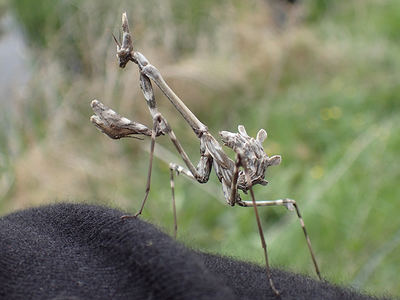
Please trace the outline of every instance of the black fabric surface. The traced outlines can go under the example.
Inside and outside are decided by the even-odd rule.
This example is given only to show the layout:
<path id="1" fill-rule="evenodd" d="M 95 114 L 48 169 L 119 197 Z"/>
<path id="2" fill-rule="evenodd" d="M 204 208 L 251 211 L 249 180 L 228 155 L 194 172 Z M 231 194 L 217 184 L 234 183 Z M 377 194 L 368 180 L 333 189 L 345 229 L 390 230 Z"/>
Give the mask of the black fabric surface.
<path id="1" fill-rule="evenodd" d="M 186 248 L 153 226 L 139 219 L 121 220 L 122 212 L 99 206 L 68 204 L 57 204 L 16 212 L 0 219 L 0 299 L 246 299 L 277 299 L 269 288 L 263 268 L 228 258 L 193 251 Z M 276 286 L 282 292 L 281 299 L 374 299 L 349 289 L 339 287 L 307 277 L 274 269 L 273 275 Z"/>

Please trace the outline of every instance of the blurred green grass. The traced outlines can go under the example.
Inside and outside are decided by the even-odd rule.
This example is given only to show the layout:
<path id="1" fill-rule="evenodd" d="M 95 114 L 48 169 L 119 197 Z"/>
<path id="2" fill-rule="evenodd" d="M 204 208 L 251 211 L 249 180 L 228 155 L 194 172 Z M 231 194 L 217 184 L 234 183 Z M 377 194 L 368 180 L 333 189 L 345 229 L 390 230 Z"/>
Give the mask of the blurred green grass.
<path id="1" fill-rule="evenodd" d="M 32 63 L 33 76 L 25 93 L 15 99 L 12 111 L 2 111 L 0 139 L 1 155 L 0 210 L 3 215 L 19 208 L 57 201 L 85 201 L 109 205 L 134 212 L 139 207 L 144 191 L 148 161 L 148 141 L 113 141 L 98 133 L 89 122 L 91 99 L 98 98 L 129 118 L 149 124 L 150 118 L 138 86 L 137 70 L 132 65 L 121 71 L 117 66 L 111 32 L 118 33 L 121 12 L 127 9 L 136 47 L 158 67 L 178 94 L 213 133 L 223 130 L 235 131 L 238 124 L 244 124 L 251 136 L 264 127 L 270 135 L 264 146 L 268 154 L 282 154 L 282 165 L 271 169 L 267 175 L 270 184 L 267 188 L 257 187 L 256 195 L 259 200 L 289 197 L 297 200 L 303 213 L 324 277 L 338 283 L 357 286 L 371 293 L 400 295 L 397 275 L 400 262 L 399 178 L 400 122 L 400 54 L 399 37 L 400 3 L 396 1 L 305 1 L 293 6 L 270 6 L 266 1 L 183 1 L 179 0 L 135 2 L 121 1 L 31 1 L 13 0 L 9 4 L 31 44 L 35 59 Z M 252 209 L 224 206 L 222 195 L 214 192 L 219 186 L 214 174 L 207 185 L 194 184 L 181 177 L 175 178 L 180 240 L 190 246 L 262 263 L 262 254 Z M 312 264 L 296 217 L 281 208 L 260 209 L 273 265 L 313 275 Z M 171 233 L 172 221 L 168 167 L 163 158 L 155 162 L 150 197 L 143 217 Z M 198 142 L 186 124 L 176 114 L 159 92 L 158 102 L 193 161 L 198 159 Z M 161 137 L 160 145 L 175 153 L 167 138 Z M 286 17 L 280 21 L 273 17 L 278 12 Z"/>

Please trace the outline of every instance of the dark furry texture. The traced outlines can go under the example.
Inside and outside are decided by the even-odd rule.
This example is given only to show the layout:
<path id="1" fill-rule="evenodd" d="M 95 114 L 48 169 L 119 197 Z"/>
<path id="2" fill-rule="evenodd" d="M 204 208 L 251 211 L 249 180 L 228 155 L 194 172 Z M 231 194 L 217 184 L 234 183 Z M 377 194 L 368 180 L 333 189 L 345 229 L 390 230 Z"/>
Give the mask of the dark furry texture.
<path id="1" fill-rule="evenodd" d="M 0 299 L 275 299 L 268 285 L 263 268 L 224 257 L 195 252 L 186 248 L 153 226 L 139 219 L 121 220 L 122 212 L 98 206 L 69 204 L 60 204 L 25 210 L 0 218 Z M 373 299 L 349 289 L 342 288 L 306 277 L 274 269 L 273 274 L 277 286 L 282 293 L 282 299 Z"/>

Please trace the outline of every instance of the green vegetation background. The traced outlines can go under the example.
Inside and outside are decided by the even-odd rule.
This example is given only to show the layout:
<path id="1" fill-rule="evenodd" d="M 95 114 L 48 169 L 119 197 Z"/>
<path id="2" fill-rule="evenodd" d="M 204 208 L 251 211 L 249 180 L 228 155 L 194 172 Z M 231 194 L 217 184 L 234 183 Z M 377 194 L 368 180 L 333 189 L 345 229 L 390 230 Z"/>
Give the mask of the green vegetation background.
<path id="1" fill-rule="evenodd" d="M 4 214 L 26 207 L 59 201 L 72 201 L 105 204 L 135 213 L 143 196 L 147 169 L 149 140 L 114 141 L 99 133 L 89 122 L 91 100 L 97 98 L 129 118 L 151 125 L 151 121 L 138 86 L 138 72 L 133 64 L 122 70 L 118 68 L 111 33 L 118 34 L 121 12 L 127 10 L 136 48 L 147 56 L 196 115 L 216 134 L 221 130 L 236 131 L 237 124 L 244 124 L 253 137 L 260 128 L 265 128 L 269 134 L 264 147 L 268 154 L 281 154 L 284 160 L 279 167 L 271 168 L 267 175 L 270 185 L 255 189 L 258 200 L 290 197 L 298 200 L 324 277 L 340 284 L 356 286 L 371 293 L 400 295 L 399 273 L 400 257 L 399 179 L 400 121 L 400 2 L 396 0 L 306 1 L 293 5 L 257 0 L 244 1 L 226 0 L 106 1 L 16 0 L 2 2 L 2 7 L 13 13 L 29 44 L 32 54 L 30 83 L 12 101 L 12 108 L 0 109 L 0 213 Z M 207 185 L 194 184 L 182 177 L 175 178 L 180 241 L 195 248 L 237 257 L 262 264 L 262 252 L 252 210 L 226 206 L 214 174 Z M 311 261 L 296 217 L 281 207 L 260 209 L 273 266 L 314 275 Z M 161 137 L 154 167 L 152 189 L 143 217 L 169 233 L 173 229 L 167 161 L 182 163 L 167 138 Z M 159 92 L 157 97 L 160 110 L 166 115 L 193 161 L 197 162 L 199 144 L 192 132 Z"/>

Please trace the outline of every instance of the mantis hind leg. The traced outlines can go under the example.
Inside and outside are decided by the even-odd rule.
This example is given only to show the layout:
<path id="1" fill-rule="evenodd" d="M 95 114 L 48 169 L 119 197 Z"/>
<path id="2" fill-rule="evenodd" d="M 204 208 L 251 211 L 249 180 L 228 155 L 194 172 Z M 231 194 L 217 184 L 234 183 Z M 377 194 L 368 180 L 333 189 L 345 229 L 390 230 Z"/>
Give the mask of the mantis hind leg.
<path id="1" fill-rule="evenodd" d="M 253 189 L 252 188 L 252 183 L 246 163 L 242 161 L 239 153 L 236 158 L 235 169 L 233 179 L 236 179 L 236 182 L 232 182 L 232 186 L 237 185 L 237 177 L 236 173 L 238 173 L 239 169 L 239 165 L 243 166 L 245 173 L 246 181 L 249 188 L 250 193 L 252 201 L 251 202 L 254 208 L 255 216 L 259 233 L 260 239 L 264 254 L 265 260 L 266 273 L 268 281 L 272 290 L 276 296 L 280 296 L 280 292 L 275 286 L 273 281 L 270 267 L 269 263 L 267 247 L 264 235 L 262 226 L 257 207 Z M 240 204 L 241 202 L 237 203 Z"/>
<path id="2" fill-rule="evenodd" d="M 285 206 L 287 209 L 292 211 L 295 210 L 305 237 L 306 241 L 310 254 L 312 260 L 314 265 L 315 271 L 319 279 L 322 280 L 321 276 L 314 252 L 312 248 L 310 239 L 306 229 L 304 221 L 302 217 L 298 206 L 295 200 L 285 198 L 285 199 L 274 200 L 256 201 L 255 203 L 252 201 L 242 201 L 237 204 L 244 207 L 263 206 Z"/>

